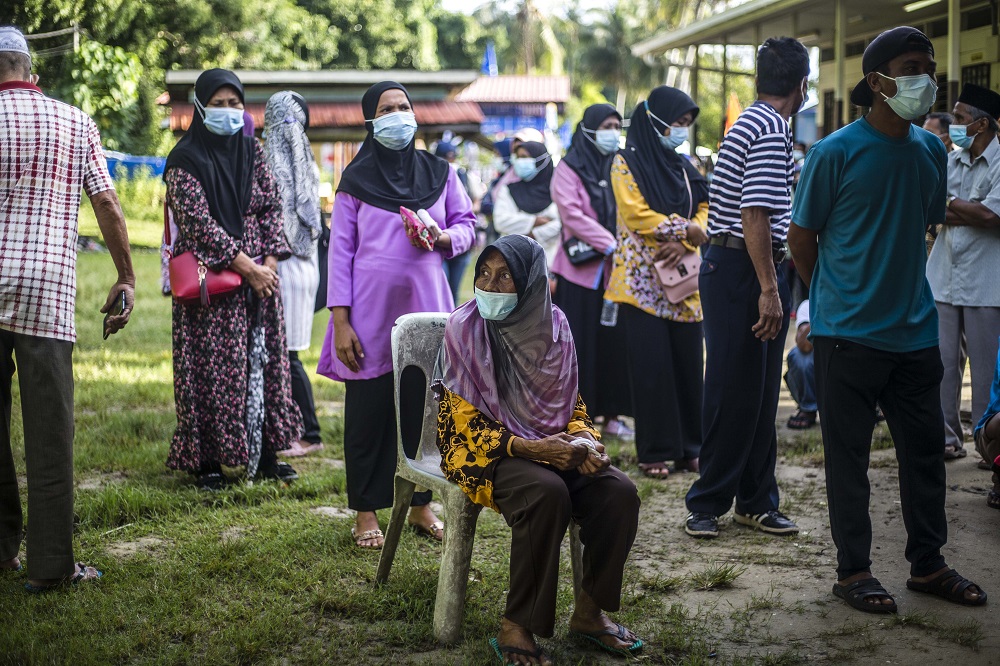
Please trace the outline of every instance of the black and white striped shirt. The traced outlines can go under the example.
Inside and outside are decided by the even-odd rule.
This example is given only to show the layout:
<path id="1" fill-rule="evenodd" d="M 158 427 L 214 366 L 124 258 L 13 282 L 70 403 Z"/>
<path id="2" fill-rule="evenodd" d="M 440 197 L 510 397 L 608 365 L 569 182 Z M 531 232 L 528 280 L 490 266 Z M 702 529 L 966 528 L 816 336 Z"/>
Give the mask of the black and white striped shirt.
<path id="1" fill-rule="evenodd" d="M 793 176 L 792 140 L 789 123 L 769 104 L 757 101 L 742 113 L 724 138 L 715 167 L 711 185 L 708 230 L 710 236 L 729 234 L 742 238 L 741 208 L 761 207 L 770 210 L 772 244 L 784 245 L 789 225 Z"/>

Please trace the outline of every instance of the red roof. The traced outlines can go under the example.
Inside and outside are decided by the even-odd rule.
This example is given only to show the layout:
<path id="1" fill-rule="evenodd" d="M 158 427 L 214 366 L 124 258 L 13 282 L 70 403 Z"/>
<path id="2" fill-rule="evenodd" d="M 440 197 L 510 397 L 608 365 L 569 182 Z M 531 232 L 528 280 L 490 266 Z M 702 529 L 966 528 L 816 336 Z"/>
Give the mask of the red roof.
<path id="1" fill-rule="evenodd" d="M 456 125 L 481 124 L 485 118 L 479 106 L 475 102 L 431 101 L 419 101 L 414 105 L 417 122 L 422 125 Z M 364 124 L 364 117 L 360 103 L 309 103 L 310 128 L 362 128 Z M 188 103 L 175 103 L 171 105 L 170 126 L 171 131 L 186 131 L 190 123 L 193 111 L 193 105 Z M 246 106 L 257 128 L 263 128 L 265 104 L 251 103 Z"/>
<path id="2" fill-rule="evenodd" d="M 456 101 L 466 102 L 512 104 L 566 103 L 571 97 L 570 80 L 568 76 L 484 76 L 479 78 L 455 96 Z"/>

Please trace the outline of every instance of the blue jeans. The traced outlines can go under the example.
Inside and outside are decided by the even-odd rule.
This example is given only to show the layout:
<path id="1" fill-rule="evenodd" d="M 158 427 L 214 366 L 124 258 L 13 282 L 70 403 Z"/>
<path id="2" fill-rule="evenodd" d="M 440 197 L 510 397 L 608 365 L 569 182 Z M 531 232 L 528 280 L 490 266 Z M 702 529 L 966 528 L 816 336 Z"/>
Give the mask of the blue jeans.
<path id="1" fill-rule="evenodd" d="M 813 351 L 807 354 L 800 351 L 798 347 L 793 347 L 789 353 L 787 359 L 788 369 L 784 377 L 787 387 L 800 410 L 808 412 L 817 412 L 817 403 L 815 386 L 814 357 Z"/>
<path id="2" fill-rule="evenodd" d="M 459 292 L 464 274 L 470 259 L 471 251 L 466 252 L 450 259 L 443 260 L 442 266 L 452 294 L 456 306 L 459 305 Z"/>

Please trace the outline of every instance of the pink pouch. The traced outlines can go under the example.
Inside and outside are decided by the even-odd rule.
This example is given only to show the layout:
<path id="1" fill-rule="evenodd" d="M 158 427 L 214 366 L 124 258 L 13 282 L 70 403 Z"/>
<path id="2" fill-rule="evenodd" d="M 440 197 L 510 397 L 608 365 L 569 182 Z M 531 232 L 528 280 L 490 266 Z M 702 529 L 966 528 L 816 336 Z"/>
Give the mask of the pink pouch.
<path id="1" fill-rule="evenodd" d="M 433 250 L 434 246 L 434 242 L 429 229 L 419 218 L 415 212 L 405 207 L 400 206 L 400 214 L 406 230 L 407 237 L 411 239 L 417 238 L 425 250 Z"/>
<path id="2" fill-rule="evenodd" d="M 667 268 L 665 260 L 655 262 L 654 267 L 663 287 L 665 296 L 670 303 L 677 304 L 698 291 L 698 278 L 702 259 L 698 253 L 689 251 L 684 255 L 679 263 L 672 268 Z"/>

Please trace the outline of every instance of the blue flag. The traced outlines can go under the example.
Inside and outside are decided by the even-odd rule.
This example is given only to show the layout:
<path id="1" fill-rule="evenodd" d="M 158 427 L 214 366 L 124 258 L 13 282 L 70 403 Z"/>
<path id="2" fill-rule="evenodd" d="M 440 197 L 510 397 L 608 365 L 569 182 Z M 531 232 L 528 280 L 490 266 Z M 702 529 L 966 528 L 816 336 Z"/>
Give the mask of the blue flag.
<path id="1" fill-rule="evenodd" d="M 489 76 L 498 76 L 498 67 L 495 47 L 493 41 L 488 41 L 486 47 L 483 58 L 481 68 L 481 74 Z"/>

